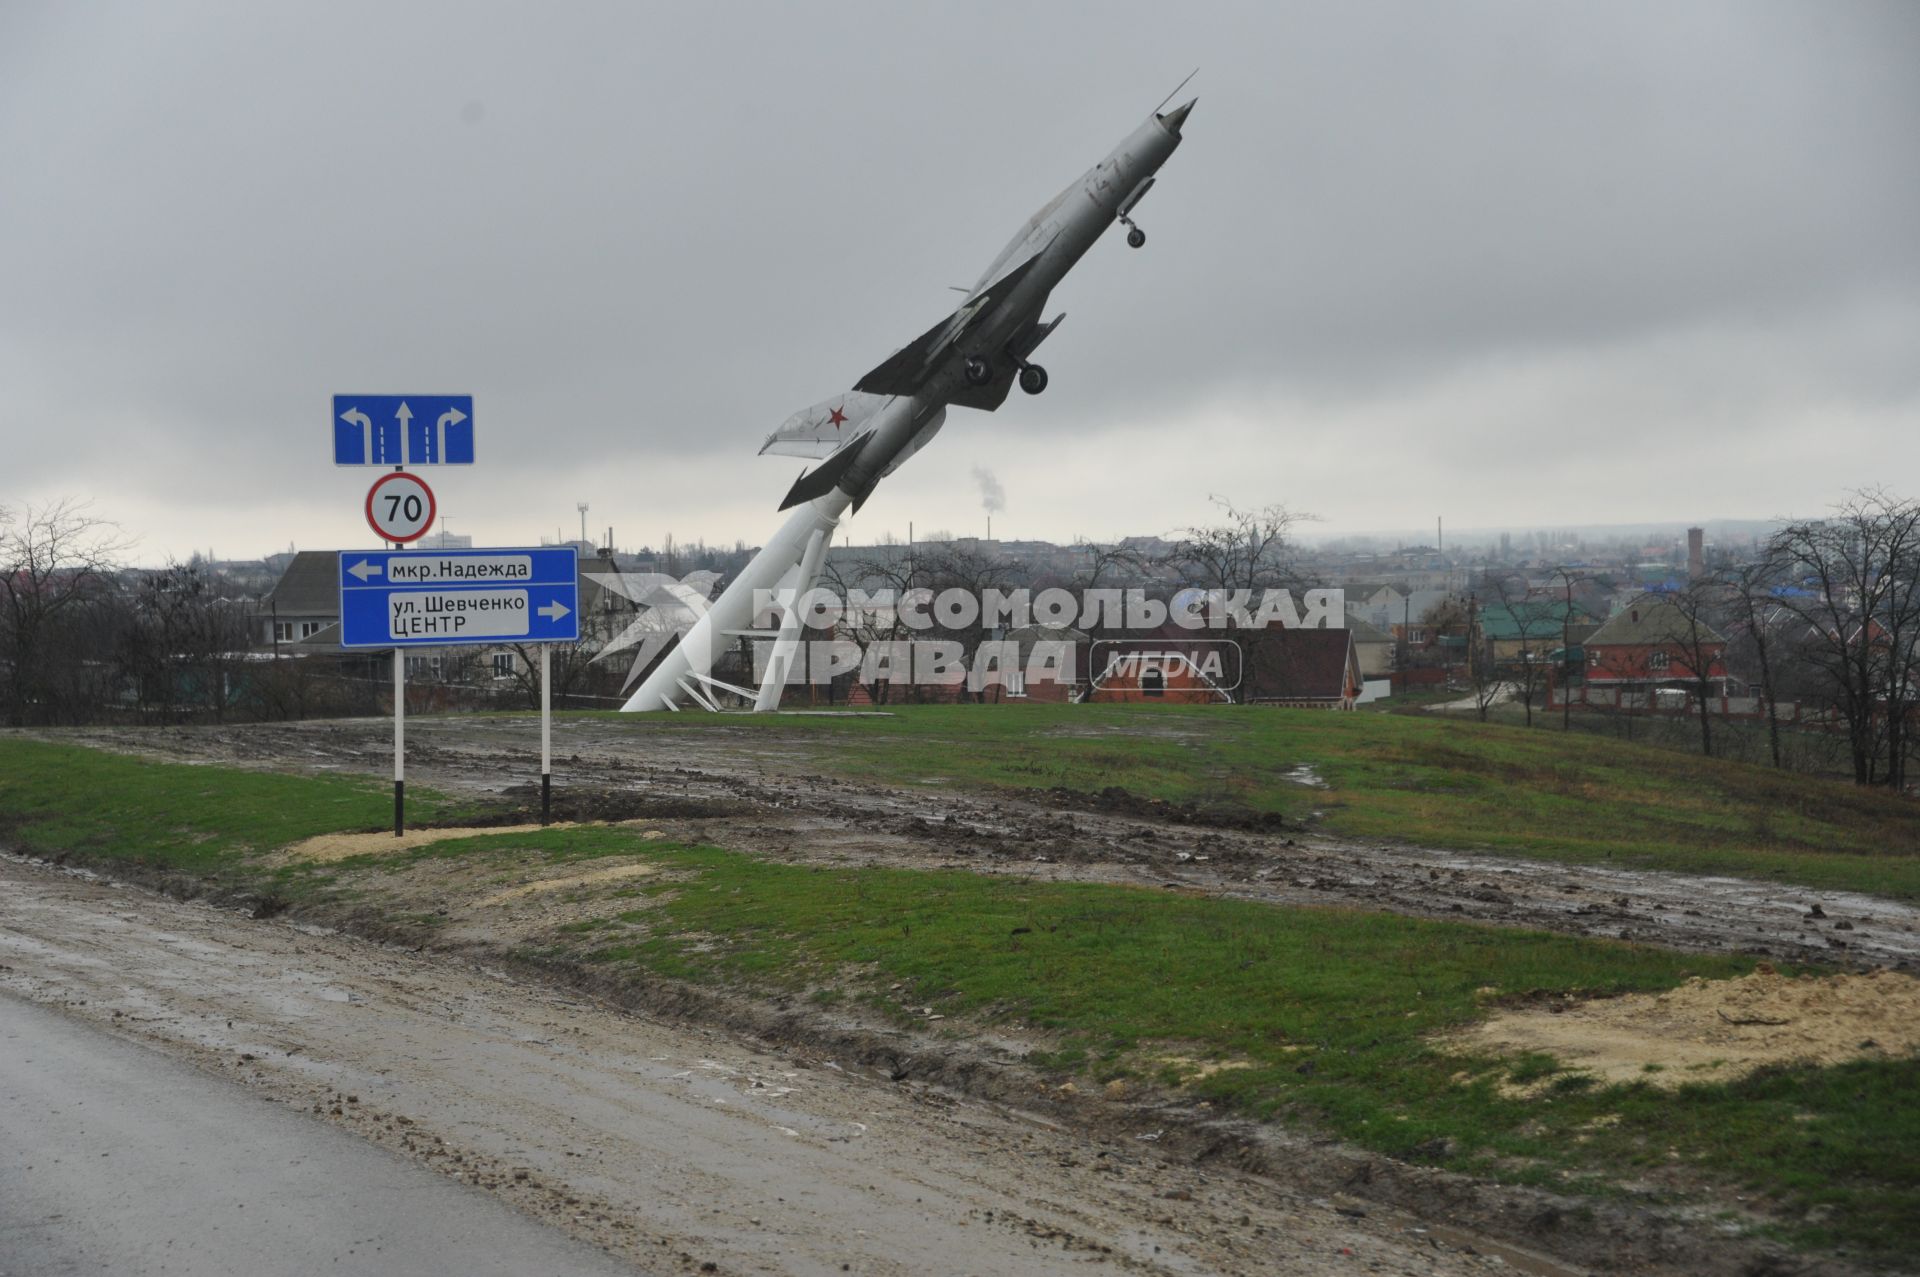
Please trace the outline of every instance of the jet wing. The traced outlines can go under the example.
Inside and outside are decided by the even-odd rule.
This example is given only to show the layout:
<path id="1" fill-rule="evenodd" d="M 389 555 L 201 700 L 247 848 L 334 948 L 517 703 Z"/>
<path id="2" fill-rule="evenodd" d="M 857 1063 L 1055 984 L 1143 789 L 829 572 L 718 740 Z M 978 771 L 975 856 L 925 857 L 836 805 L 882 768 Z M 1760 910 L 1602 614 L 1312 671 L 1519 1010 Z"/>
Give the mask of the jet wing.
<path id="1" fill-rule="evenodd" d="M 974 386 L 963 382 L 951 394 L 949 401 L 952 405 L 991 412 L 997 410 L 1007 398 L 1015 379 L 1015 368 L 1007 361 L 996 361 L 996 376 L 984 386 Z M 1049 322 L 1030 324 L 1008 344 L 1009 349 L 1023 358 L 1029 357 L 1065 317 L 1064 313 Z"/>
<path id="2" fill-rule="evenodd" d="M 958 342 L 1013 293 L 1042 255 L 1037 252 L 968 301 L 946 319 L 886 360 L 855 383 L 856 392 L 881 395 L 914 395 L 935 374 Z"/>
<path id="3" fill-rule="evenodd" d="M 767 438 L 760 450 L 761 455 L 773 454 L 823 459 L 833 454 L 853 436 L 862 433 L 870 418 L 889 401 L 886 397 L 847 392 L 793 414 Z"/>

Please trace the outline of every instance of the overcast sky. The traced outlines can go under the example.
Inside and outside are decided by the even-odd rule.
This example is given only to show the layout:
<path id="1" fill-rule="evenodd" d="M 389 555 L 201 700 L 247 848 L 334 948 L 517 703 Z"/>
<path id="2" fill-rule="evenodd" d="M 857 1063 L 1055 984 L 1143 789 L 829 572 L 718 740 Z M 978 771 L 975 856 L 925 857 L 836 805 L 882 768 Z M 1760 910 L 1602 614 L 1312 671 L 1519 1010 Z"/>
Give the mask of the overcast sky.
<path id="1" fill-rule="evenodd" d="M 450 530 L 502 545 L 578 529 L 577 500 L 621 542 L 764 540 L 800 461 L 754 455 L 783 417 L 839 391 L 943 315 L 1024 218 L 1122 138 L 1192 68 L 1200 104 L 1139 218 L 1150 242 L 1136 253 L 1111 231 L 1053 294 L 1069 318 L 1043 349 L 1052 387 L 988 415 L 963 410 L 846 525 L 853 538 L 982 527 L 980 468 L 1006 490 L 997 535 L 1064 539 L 1165 531 L 1207 518 L 1209 495 L 1317 513 L 1321 531 L 1706 519 L 1810 512 L 1871 481 L 1920 497 L 1920 3 L 1857 3 L 955 4 L 83 4 L 8 0 L 0 25 L 0 505 L 80 495 L 141 539 L 139 558 L 366 545 L 360 505 L 373 473 L 329 464 L 333 392 L 473 392 L 480 464 L 431 474 Z"/>

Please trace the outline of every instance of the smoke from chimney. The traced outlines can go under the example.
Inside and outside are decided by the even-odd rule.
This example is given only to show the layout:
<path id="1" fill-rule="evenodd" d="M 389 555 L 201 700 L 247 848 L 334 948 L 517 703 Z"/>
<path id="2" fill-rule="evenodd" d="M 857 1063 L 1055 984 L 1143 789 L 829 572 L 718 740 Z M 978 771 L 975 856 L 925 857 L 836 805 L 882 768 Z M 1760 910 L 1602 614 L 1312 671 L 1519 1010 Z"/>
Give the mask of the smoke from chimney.
<path id="1" fill-rule="evenodd" d="M 1004 489 L 997 477 L 988 469 L 983 466 L 975 465 L 972 470 L 973 477 L 980 489 L 982 507 L 990 515 L 1004 510 L 1006 502 Z"/>

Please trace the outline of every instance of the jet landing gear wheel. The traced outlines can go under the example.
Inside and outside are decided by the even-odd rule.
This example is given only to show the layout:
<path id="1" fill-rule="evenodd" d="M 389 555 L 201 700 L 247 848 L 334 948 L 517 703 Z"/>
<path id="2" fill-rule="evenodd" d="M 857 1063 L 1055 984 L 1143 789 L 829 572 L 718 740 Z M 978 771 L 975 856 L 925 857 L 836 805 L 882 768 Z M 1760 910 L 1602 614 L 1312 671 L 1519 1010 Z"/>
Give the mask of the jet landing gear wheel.
<path id="1" fill-rule="evenodd" d="M 1028 363 L 1019 373 L 1019 383 L 1022 390 L 1030 395 L 1038 395 L 1046 389 L 1048 384 L 1048 374 L 1042 366 Z"/>
<path id="2" fill-rule="evenodd" d="M 993 373 L 990 365 L 986 360 L 978 356 L 968 356 L 964 366 L 964 378 L 970 385 L 983 386 L 992 381 Z"/>
<path id="3" fill-rule="evenodd" d="M 1132 226 L 1127 233 L 1127 242 L 1130 247 L 1137 249 L 1143 247 L 1146 241 L 1146 236 L 1143 230 L 1137 226 Z"/>

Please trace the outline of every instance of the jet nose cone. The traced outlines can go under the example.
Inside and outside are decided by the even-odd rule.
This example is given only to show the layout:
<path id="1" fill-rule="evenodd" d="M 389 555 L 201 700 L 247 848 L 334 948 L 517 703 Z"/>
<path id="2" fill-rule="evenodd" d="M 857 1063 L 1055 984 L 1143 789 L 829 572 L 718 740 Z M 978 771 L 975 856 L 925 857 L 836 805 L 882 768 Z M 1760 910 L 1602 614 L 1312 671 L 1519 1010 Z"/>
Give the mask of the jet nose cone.
<path id="1" fill-rule="evenodd" d="M 1170 111 L 1163 113 L 1157 117 L 1164 127 L 1175 137 L 1180 137 L 1182 127 L 1197 101 L 1197 97 L 1185 104 Z"/>

